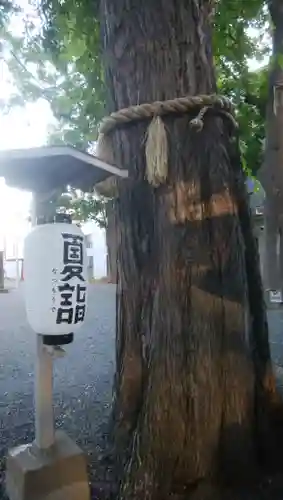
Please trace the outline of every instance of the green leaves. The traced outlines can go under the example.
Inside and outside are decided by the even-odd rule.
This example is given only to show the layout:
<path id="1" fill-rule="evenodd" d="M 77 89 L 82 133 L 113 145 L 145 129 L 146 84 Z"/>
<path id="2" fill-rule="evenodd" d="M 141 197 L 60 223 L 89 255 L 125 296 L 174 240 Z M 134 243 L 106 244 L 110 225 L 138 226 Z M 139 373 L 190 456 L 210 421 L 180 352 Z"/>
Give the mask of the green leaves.
<path id="1" fill-rule="evenodd" d="M 26 20 L 26 29 L 22 36 L 16 38 L 6 31 L 5 42 L 7 64 L 13 76 L 18 92 L 13 95 L 6 108 L 43 97 L 49 102 L 54 115 L 58 121 L 58 126 L 51 130 L 49 141 L 56 143 L 63 142 L 85 149 L 89 148 L 97 138 L 98 125 L 105 112 L 105 93 L 104 78 L 100 55 L 98 0 L 42 0 L 37 13 L 39 20 L 37 24 L 30 18 Z M 269 19 L 265 1 L 258 0 L 215 0 L 214 32 L 214 55 L 217 74 L 219 91 L 232 99 L 237 107 L 237 117 L 239 121 L 244 161 L 247 169 L 256 173 L 261 161 L 261 142 L 264 136 L 264 121 L 267 86 L 266 69 L 254 72 L 250 72 L 249 63 L 251 58 L 262 61 L 270 49 L 265 40 L 269 30 Z"/>
<path id="2" fill-rule="evenodd" d="M 19 11 L 19 7 L 13 1 L 9 0 L 0 0 L 0 30 L 2 31 L 6 25 L 8 21 L 11 14 Z"/>
<path id="3" fill-rule="evenodd" d="M 2 108 L 6 112 L 13 106 L 43 98 L 49 102 L 53 113 L 58 122 L 58 129 L 54 131 L 54 141 L 61 140 L 70 144 L 88 148 L 97 137 L 97 127 L 104 114 L 105 93 L 102 70 L 99 59 L 99 26 L 97 21 L 90 17 L 90 3 L 68 0 L 63 3 L 57 1 L 47 2 L 43 0 L 38 13 L 40 21 L 36 26 L 26 18 L 25 25 L 28 29 L 21 36 L 15 37 L 7 29 L 4 36 L 5 52 L 5 61 L 13 77 L 18 93 L 12 96 L 9 102 L 2 103 Z"/>
<path id="4" fill-rule="evenodd" d="M 108 201 L 104 200 L 103 198 L 84 193 L 80 191 L 69 188 L 60 198 L 57 204 L 58 212 L 70 214 L 77 222 L 84 222 L 92 220 L 101 228 L 106 228 L 107 223 L 106 214 L 106 206 Z"/>
<path id="5" fill-rule="evenodd" d="M 262 140 L 265 134 L 264 127 L 266 102 L 267 98 L 267 74 L 268 68 L 264 67 L 260 70 L 250 71 L 250 60 L 254 59 L 261 63 L 270 52 L 270 46 L 266 41 L 269 28 L 269 19 L 266 3 L 259 0 L 219 0 L 216 4 L 216 10 L 214 30 L 214 52 L 218 81 L 219 92 L 231 98 L 237 107 L 237 117 L 240 127 L 240 135 L 242 146 L 242 159 L 247 171 L 255 175 L 261 163 L 262 157 Z"/>

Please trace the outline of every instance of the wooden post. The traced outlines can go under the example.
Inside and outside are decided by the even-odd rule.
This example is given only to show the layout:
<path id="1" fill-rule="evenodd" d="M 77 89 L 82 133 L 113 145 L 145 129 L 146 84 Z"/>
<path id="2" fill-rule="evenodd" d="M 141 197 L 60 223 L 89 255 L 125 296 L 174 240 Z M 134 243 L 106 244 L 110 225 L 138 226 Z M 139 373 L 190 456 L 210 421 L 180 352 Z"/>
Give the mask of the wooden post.
<path id="1" fill-rule="evenodd" d="M 43 343 L 43 336 L 38 334 L 36 336 L 36 352 L 35 375 L 35 392 L 34 396 L 35 406 L 35 443 L 40 450 L 44 450 L 49 449 L 53 446 L 55 437 L 54 432 L 53 399 L 53 364 L 51 354 Z M 37 219 L 40 216 L 46 215 L 48 211 L 40 202 L 40 198 L 35 194 L 33 194 L 32 211 L 32 225 L 36 227 Z M 47 208 L 50 208 L 47 200 Z"/>

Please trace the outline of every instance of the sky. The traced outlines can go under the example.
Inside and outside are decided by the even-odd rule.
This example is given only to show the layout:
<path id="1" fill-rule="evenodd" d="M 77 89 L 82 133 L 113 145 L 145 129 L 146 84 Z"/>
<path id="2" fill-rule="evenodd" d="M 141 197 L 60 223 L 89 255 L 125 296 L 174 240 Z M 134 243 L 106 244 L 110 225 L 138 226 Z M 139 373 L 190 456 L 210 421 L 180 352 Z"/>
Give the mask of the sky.
<path id="1" fill-rule="evenodd" d="M 27 104 L 24 108 L 18 107 L 13 109 L 7 114 L 0 114 L 0 150 L 27 148 L 41 146 L 47 143 L 48 127 L 55 122 L 49 105 L 46 101 L 42 99 L 37 102 Z M 8 255 L 15 242 L 22 246 L 22 241 L 29 228 L 27 218 L 30 208 L 31 194 L 17 189 L 6 186 L 4 179 L 0 179 L 0 247 L 2 250 L 6 243 Z M 14 89 L 12 80 L 4 61 L 4 57 L 0 55 L 0 101 L 7 100 L 12 93 Z M 12 31 L 16 35 L 21 35 L 23 28 L 23 23 L 22 18 L 15 17 L 11 24 Z M 28 0 L 19 0 L 18 3 L 28 13 L 30 9 Z"/>
<path id="2" fill-rule="evenodd" d="M 7 149 L 26 148 L 43 145 L 46 141 L 47 133 L 47 126 L 49 122 L 49 112 L 44 103 L 37 103 L 32 105 L 28 105 L 25 109 L 16 109 L 9 113 L 9 115 L 0 117 L 0 150 Z M 3 178 L 0 178 L 0 248 L 3 248 L 5 239 L 8 246 L 7 251 L 9 254 L 12 243 L 9 245 L 10 240 L 21 241 L 29 228 L 27 218 L 30 208 L 31 194 L 14 188 L 7 187 Z M 2 90 L 4 82 L 0 82 L 0 89 Z"/>
<path id="3" fill-rule="evenodd" d="M 32 104 L 27 104 L 25 108 L 15 108 L 7 115 L 0 116 L 0 150 L 37 147 L 46 144 L 48 132 L 48 127 L 54 120 L 50 107 L 46 101 L 42 100 Z M 0 179 L 0 248 L 3 248 L 3 240 L 21 240 L 28 230 L 29 226 L 26 220 L 30 208 L 31 194 L 14 188 L 6 187 L 4 179 Z M 2 70 L 0 74 L 0 100 L 8 96 L 12 88 L 7 77 L 6 72 Z"/>

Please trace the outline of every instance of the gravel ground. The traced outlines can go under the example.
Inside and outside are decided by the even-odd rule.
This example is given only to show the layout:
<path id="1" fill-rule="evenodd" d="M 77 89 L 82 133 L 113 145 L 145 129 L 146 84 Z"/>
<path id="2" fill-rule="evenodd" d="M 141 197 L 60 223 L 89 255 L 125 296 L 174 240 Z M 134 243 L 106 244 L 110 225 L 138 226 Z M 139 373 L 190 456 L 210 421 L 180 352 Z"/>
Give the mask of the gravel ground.
<path id="1" fill-rule="evenodd" d="M 114 366 L 115 304 L 115 287 L 111 285 L 92 285 L 89 298 L 91 304 L 85 324 L 71 345 L 66 347 L 67 357 L 55 361 L 54 378 L 54 401 L 56 428 L 62 427 L 88 453 L 90 464 L 94 464 L 96 455 L 99 454 L 101 442 L 97 441 L 97 436 L 101 436 L 109 414 Z M 23 300 L 22 288 L 0 296 L 0 337 L 1 341 L 0 354 L 0 499 L 5 500 L 3 480 L 7 448 L 34 440 L 33 403 L 33 381 L 35 338 L 26 321 Z M 273 311 L 269 314 L 271 350 L 273 358 L 277 365 L 283 366 L 283 312 Z M 271 497 L 283 499 L 283 494 L 275 494 Z M 283 491 L 280 479 L 280 492 Z M 102 487 L 108 487 L 103 482 Z"/>
<path id="2" fill-rule="evenodd" d="M 67 357 L 55 361 L 54 378 L 54 403 L 56 428 L 62 427 L 89 454 L 90 464 L 94 459 L 94 450 L 99 448 L 99 443 L 90 440 L 101 433 L 101 429 L 107 420 L 111 396 L 114 367 L 115 287 L 111 285 L 92 285 L 89 298 L 91 303 L 85 323 L 72 344 L 66 347 Z M 0 412 L 0 499 L 4 499 L 4 470 L 7 448 L 23 443 L 34 440 L 33 403 L 33 381 L 35 338 L 26 321 L 23 300 L 22 289 L 0 296 Z"/>

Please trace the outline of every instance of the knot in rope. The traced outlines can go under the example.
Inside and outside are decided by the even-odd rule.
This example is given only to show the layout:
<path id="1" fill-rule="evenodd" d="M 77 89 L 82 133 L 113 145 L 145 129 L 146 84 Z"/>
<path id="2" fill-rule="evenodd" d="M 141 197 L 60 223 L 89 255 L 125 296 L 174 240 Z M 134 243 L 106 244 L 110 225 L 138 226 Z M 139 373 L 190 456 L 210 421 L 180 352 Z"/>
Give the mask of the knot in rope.
<path id="1" fill-rule="evenodd" d="M 167 133 L 165 126 L 161 117 L 170 114 L 183 114 L 188 113 L 197 108 L 199 111 L 196 117 L 190 120 L 190 127 L 197 132 L 201 132 L 204 127 L 204 118 L 208 109 L 214 110 L 219 114 L 228 119 L 235 129 L 238 126 L 234 116 L 234 111 L 233 106 L 229 99 L 224 96 L 214 95 L 187 96 L 164 101 L 156 101 L 152 103 L 146 103 L 121 109 L 102 119 L 100 126 L 97 151 L 97 155 L 103 160 L 113 163 L 113 151 L 110 134 L 115 128 L 120 127 L 128 123 L 141 121 L 147 119 L 152 119 L 146 133 L 145 144 L 146 166 L 146 177 L 149 183 L 156 187 L 165 182 L 168 174 L 168 146 Z"/>

